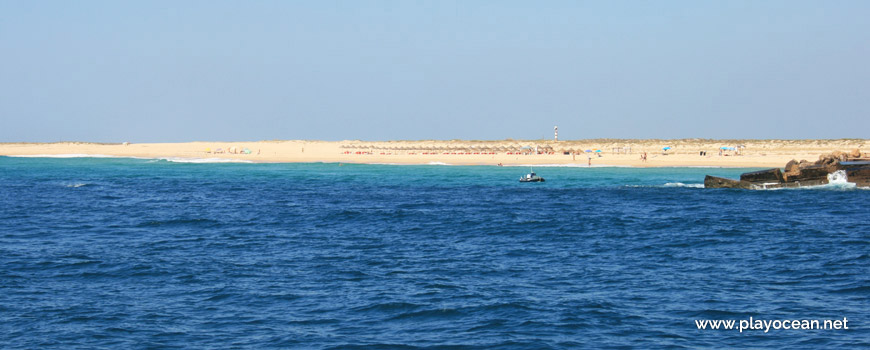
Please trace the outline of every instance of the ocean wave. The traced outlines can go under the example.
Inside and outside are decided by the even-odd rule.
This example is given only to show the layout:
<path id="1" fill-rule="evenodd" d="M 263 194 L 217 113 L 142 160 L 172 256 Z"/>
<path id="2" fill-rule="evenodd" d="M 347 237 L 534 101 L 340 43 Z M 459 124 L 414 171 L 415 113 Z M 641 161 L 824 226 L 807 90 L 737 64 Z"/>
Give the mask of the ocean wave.
<path id="1" fill-rule="evenodd" d="M 565 168 L 625 168 L 634 168 L 633 166 L 625 165 L 610 165 L 602 164 L 598 165 L 594 164 L 590 166 L 587 164 L 522 164 L 518 165 L 503 165 L 506 167 L 543 167 L 552 167 L 556 168 L 560 167 Z"/>
<path id="2" fill-rule="evenodd" d="M 854 183 L 841 184 L 837 183 L 830 183 L 823 185 L 809 186 L 781 188 L 757 188 L 757 190 L 766 191 L 778 191 L 782 190 L 786 191 L 791 190 L 806 190 L 841 191 L 864 190 L 870 189 L 866 187 L 859 187 Z"/>
<path id="3" fill-rule="evenodd" d="M 92 184 L 84 183 L 72 183 L 74 184 L 69 184 L 65 185 L 66 187 L 73 188 L 77 188 L 91 185 Z"/>
<path id="4" fill-rule="evenodd" d="M 794 187 L 788 188 L 759 188 L 759 190 L 821 190 L 838 191 L 865 190 L 870 189 L 867 187 L 858 187 L 856 183 L 849 182 L 846 174 L 844 170 L 839 170 L 827 175 L 828 183 L 823 185 Z"/>
<path id="5" fill-rule="evenodd" d="M 8 157 L 27 158 L 136 158 L 134 157 L 129 157 L 109 155 L 97 154 L 35 154 L 33 155 L 8 155 Z"/>
<path id="6" fill-rule="evenodd" d="M 248 160 L 224 158 L 196 158 L 174 157 L 148 157 L 126 156 L 121 156 L 98 154 L 38 154 L 34 155 L 10 155 L 7 157 L 28 158 L 120 158 L 133 159 L 148 160 L 152 162 L 161 160 L 176 163 L 255 163 L 252 161 Z"/>
<path id="7" fill-rule="evenodd" d="M 676 187 L 695 188 L 704 188 L 704 184 L 688 184 L 680 182 L 670 182 L 665 184 L 661 186 L 664 187 Z"/>
<path id="8" fill-rule="evenodd" d="M 426 164 L 429 165 L 452 165 L 447 163 L 441 162 L 433 161 Z"/>
<path id="9" fill-rule="evenodd" d="M 195 163 L 199 164 L 204 163 L 253 163 L 253 161 L 247 160 L 238 159 L 220 158 L 194 158 L 172 157 L 159 157 L 158 160 L 164 160 L 169 162 L 178 163 Z"/>
<path id="10" fill-rule="evenodd" d="M 704 184 L 688 184 L 680 182 L 670 182 L 660 185 L 625 185 L 622 187 L 633 188 L 704 188 Z"/>

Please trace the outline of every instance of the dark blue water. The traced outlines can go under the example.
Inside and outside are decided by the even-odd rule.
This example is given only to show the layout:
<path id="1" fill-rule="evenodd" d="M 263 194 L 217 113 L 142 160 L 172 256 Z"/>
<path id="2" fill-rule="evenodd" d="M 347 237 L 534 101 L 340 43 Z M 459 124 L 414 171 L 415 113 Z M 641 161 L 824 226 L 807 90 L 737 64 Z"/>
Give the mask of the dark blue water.
<path id="1" fill-rule="evenodd" d="M 549 182 L 523 185 L 516 181 L 527 168 L 310 164 L 186 164 L 140 159 L 0 159 L 0 349 L 239 348 L 420 349 L 725 348 L 870 348 L 870 225 L 870 191 L 837 187 L 809 190 L 752 191 L 695 189 L 706 173 L 733 177 L 746 169 L 535 168 Z M 849 319 L 850 330 L 772 330 L 768 331 L 698 330 L 696 319 L 749 319 Z"/>

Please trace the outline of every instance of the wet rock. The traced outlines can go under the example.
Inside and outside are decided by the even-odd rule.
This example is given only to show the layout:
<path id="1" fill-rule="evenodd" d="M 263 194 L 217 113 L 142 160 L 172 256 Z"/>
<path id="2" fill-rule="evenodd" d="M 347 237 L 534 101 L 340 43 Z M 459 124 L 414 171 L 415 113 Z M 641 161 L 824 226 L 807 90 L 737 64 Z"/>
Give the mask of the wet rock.
<path id="1" fill-rule="evenodd" d="M 859 187 L 870 187 L 870 167 L 853 167 L 855 168 L 846 169 L 847 178 L 849 182 L 855 183 Z"/>
<path id="2" fill-rule="evenodd" d="M 732 188 L 751 189 L 752 187 L 751 183 L 746 181 L 741 181 L 718 177 L 708 175 L 705 177 L 704 184 L 705 188 Z"/>
<path id="3" fill-rule="evenodd" d="M 849 153 L 838 151 L 827 154 L 820 155 L 818 160 L 814 162 L 791 160 L 785 166 L 784 173 L 777 168 L 741 174 L 740 180 L 735 180 L 711 176 L 707 176 L 704 183 L 706 188 L 735 188 L 754 189 L 800 187 L 823 185 L 829 182 L 828 175 L 840 171 L 845 171 L 848 181 L 856 184 L 860 187 L 870 187 L 870 161 L 862 160 L 860 150 L 856 149 Z"/>
<path id="4" fill-rule="evenodd" d="M 741 174 L 740 179 L 742 181 L 754 182 L 759 183 L 779 183 L 784 182 L 783 174 L 779 168 L 770 169 L 745 173 Z"/>
<path id="5" fill-rule="evenodd" d="M 795 175 L 789 176 L 787 180 L 789 182 L 804 182 L 810 180 L 828 179 L 826 175 L 830 173 L 827 165 L 818 165 L 814 166 L 809 166 L 801 169 L 799 174 Z"/>

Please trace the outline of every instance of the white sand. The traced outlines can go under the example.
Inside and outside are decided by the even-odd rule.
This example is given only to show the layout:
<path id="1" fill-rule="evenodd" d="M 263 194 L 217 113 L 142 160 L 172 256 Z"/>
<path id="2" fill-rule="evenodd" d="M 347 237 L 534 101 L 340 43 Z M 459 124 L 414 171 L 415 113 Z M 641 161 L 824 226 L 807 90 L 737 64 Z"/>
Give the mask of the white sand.
<path id="1" fill-rule="evenodd" d="M 598 139 L 553 142 L 542 140 L 462 141 L 309 141 L 205 142 L 171 143 L 105 144 L 78 142 L 46 143 L 0 143 L 0 155 L 87 155 L 128 157 L 232 160 L 256 162 L 336 162 L 359 163 L 489 165 L 539 165 L 588 166 L 590 156 L 592 166 L 676 167 L 694 166 L 703 167 L 782 167 L 791 159 L 817 160 L 819 155 L 837 151 L 850 151 L 856 148 L 866 152 L 867 139 L 819 140 L 705 140 L 699 139 L 667 140 Z M 719 147 L 743 145 L 739 156 L 733 151 L 719 152 Z M 647 152 L 647 162 L 641 162 L 640 155 Z M 244 148 L 250 149 L 252 154 L 240 154 Z M 585 153 L 586 149 L 603 151 L 599 153 Z M 536 146 L 539 151 L 550 151 L 543 154 L 533 153 Z M 226 152 L 234 147 L 238 150 L 236 154 Z M 708 151 L 706 156 L 698 155 L 701 150 Z M 668 146 L 673 148 L 666 152 L 661 149 Z M 562 153 L 574 151 L 574 156 Z M 219 149 L 223 149 L 224 153 L 215 153 Z"/>

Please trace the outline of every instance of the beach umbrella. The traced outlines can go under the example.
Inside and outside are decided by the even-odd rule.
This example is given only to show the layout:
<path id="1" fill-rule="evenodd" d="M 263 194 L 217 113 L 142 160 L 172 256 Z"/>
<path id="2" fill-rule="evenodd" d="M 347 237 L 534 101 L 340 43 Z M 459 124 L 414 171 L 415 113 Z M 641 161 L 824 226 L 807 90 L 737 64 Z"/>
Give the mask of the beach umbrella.
<path id="1" fill-rule="evenodd" d="M 662 149 L 666 151 L 671 149 L 671 147 L 667 146 L 669 147 L 665 147 Z"/>
<path id="2" fill-rule="evenodd" d="M 728 147 L 727 146 L 723 146 L 719 148 L 723 150 L 728 150 Z"/>
<path id="3" fill-rule="evenodd" d="M 599 149 L 595 150 L 595 153 L 598 153 L 603 152 Z"/>
<path id="4" fill-rule="evenodd" d="M 588 149 L 586 150 L 585 151 L 585 152 L 590 153 L 593 151 L 589 149 Z"/>

